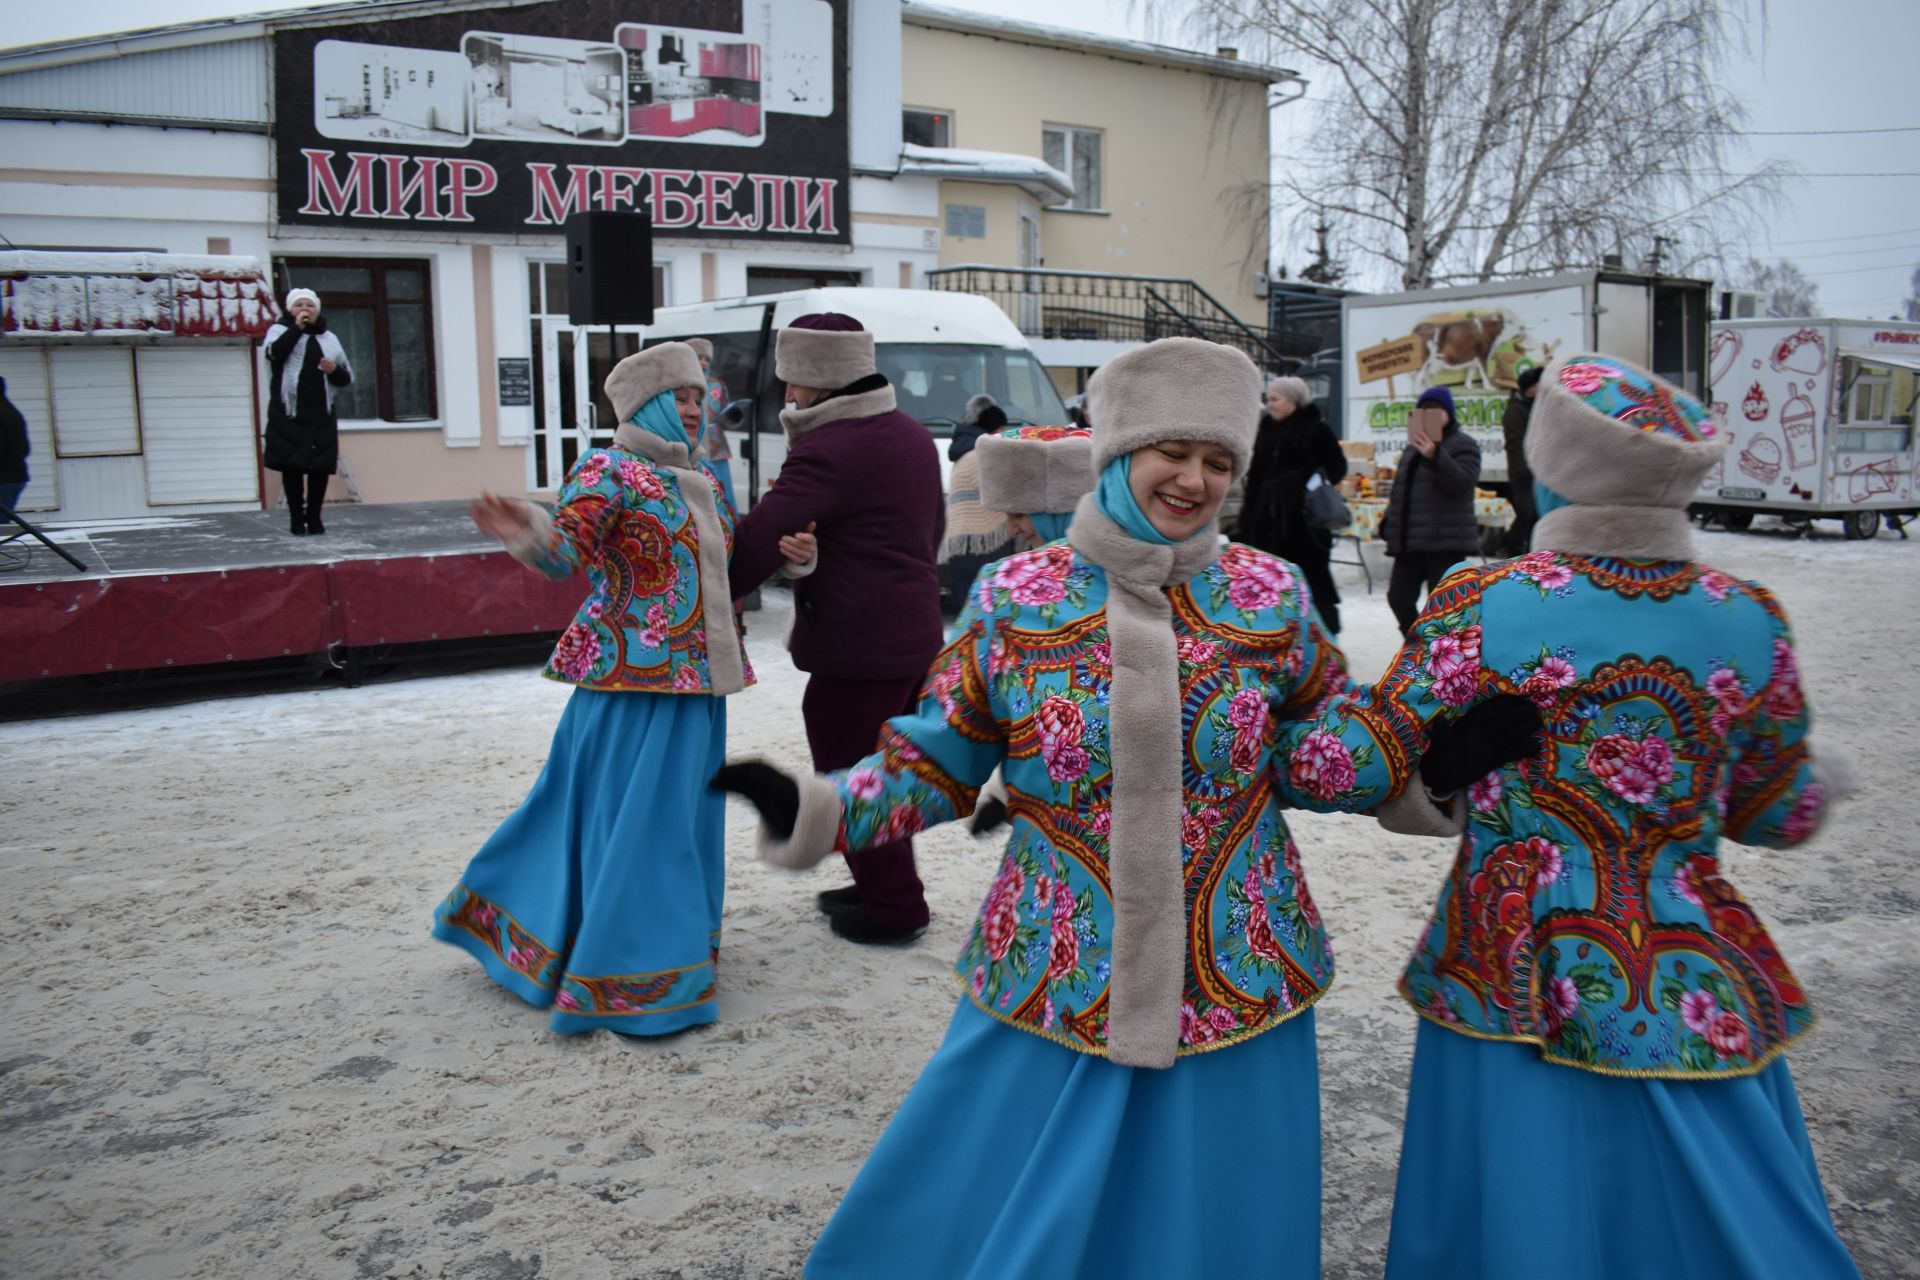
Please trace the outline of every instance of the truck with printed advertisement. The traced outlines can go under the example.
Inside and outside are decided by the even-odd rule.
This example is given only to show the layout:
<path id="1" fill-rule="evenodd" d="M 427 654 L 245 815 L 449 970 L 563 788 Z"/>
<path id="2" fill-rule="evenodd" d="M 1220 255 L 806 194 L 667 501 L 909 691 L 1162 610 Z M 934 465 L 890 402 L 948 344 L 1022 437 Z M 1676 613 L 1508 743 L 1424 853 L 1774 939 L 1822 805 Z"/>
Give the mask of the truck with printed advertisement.
<path id="1" fill-rule="evenodd" d="M 1838 519 L 1848 539 L 1873 538 L 1886 518 L 1897 528 L 1920 512 L 1920 477 L 1916 477 L 1915 417 L 1920 388 L 1920 323 L 1831 319 L 1730 319 L 1713 322 L 1709 350 L 1710 403 L 1731 438 L 1723 463 L 1704 479 L 1692 508 L 1695 514 L 1736 530 L 1748 528 L 1757 512 L 1777 515 L 1804 530 L 1815 520 Z"/>
<path id="2" fill-rule="evenodd" d="M 1405 446 L 1407 420 L 1421 392 L 1437 386 L 1450 390 L 1459 423 L 1481 444 L 1481 485 L 1504 493 L 1508 470 L 1501 419 L 1520 374 L 1529 367 L 1545 366 L 1558 356 L 1583 352 L 1612 355 L 1642 366 L 1705 399 L 1711 298 L 1710 282 L 1603 269 L 1386 295 L 1351 295 L 1343 298 L 1344 437 L 1374 443 L 1376 467 L 1395 467 Z"/>

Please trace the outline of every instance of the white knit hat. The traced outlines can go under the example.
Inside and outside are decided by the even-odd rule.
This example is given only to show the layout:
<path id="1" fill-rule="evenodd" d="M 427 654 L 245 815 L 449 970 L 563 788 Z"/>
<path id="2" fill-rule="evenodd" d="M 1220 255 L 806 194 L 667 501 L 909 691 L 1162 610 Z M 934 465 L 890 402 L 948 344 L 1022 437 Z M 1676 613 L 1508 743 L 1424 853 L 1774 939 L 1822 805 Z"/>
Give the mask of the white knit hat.
<path id="1" fill-rule="evenodd" d="M 321 309 L 321 299 L 315 291 L 302 287 L 297 287 L 289 291 L 285 298 L 285 309 L 290 312 L 297 301 L 304 299 L 312 302 L 316 309 Z"/>
<path id="2" fill-rule="evenodd" d="M 635 353 L 619 362 L 605 379 L 604 390 L 613 405 L 617 422 L 623 423 L 656 395 L 682 387 L 705 388 L 706 382 L 693 349 L 683 342 L 664 342 Z"/>
<path id="3" fill-rule="evenodd" d="M 1257 428 L 1262 376 L 1248 356 L 1236 348 L 1187 336 L 1157 340 L 1118 356 L 1096 371 L 1088 386 L 1087 405 L 1093 440 L 1093 470 L 1097 477 L 1113 459 L 1166 440 L 1188 440 L 1219 444 L 1232 452 L 1236 477 L 1247 471 Z"/>

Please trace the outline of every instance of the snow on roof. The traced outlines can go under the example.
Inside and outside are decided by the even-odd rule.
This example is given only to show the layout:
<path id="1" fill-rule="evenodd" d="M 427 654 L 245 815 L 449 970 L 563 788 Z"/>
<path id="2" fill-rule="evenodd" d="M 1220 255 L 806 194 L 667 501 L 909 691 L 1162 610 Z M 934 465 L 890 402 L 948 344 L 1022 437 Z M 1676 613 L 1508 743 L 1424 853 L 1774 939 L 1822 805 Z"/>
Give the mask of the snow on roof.
<path id="1" fill-rule="evenodd" d="M 1011 183 L 1021 186 L 1047 205 L 1060 204 L 1071 198 L 1075 192 L 1072 182 L 1066 174 L 1037 158 L 1020 154 L 956 148 L 937 148 L 908 143 L 902 145 L 902 172 L 974 181 Z"/>
<path id="2" fill-rule="evenodd" d="M 259 259 L 244 255 L 204 255 L 160 253 L 140 251 L 64 251 L 24 250 L 0 252 L 0 274 L 69 275 L 169 275 L 181 273 L 232 279 L 254 279 L 264 277 L 265 271 Z"/>

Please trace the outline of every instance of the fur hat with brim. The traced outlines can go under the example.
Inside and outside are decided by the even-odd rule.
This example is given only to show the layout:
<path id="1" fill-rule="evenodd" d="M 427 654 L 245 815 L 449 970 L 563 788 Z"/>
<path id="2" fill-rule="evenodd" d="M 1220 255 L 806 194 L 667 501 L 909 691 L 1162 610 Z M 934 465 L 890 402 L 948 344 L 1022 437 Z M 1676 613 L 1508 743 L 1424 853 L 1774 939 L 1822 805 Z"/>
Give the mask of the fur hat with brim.
<path id="1" fill-rule="evenodd" d="M 990 510 L 1012 514 L 1061 514 L 1073 511 L 1080 497 L 1095 487 L 1092 432 L 1087 429 L 1056 426 L 1025 426 L 982 436 L 977 444 L 980 503 Z"/>
<path id="2" fill-rule="evenodd" d="M 687 346 L 691 348 L 699 359 L 710 361 L 714 358 L 714 348 L 712 343 L 709 339 L 701 337 L 691 337 L 684 340 Z"/>
<path id="3" fill-rule="evenodd" d="M 1093 470 L 1097 476 L 1114 459 L 1163 441 L 1187 440 L 1218 444 L 1228 449 L 1234 459 L 1236 476 L 1246 474 L 1257 429 L 1263 377 L 1248 356 L 1236 348 L 1185 336 L 1157 340 L 1118 356 L 1096 371 L 1088 386 L 1088 416 L 1092 428 Z"/>
<path id="4" fill-rule="evenodd" d="M 683 387 L 705 388 L 706 382 L 693 349 L 683 342 L 665 342 L 647 348 L 620 361 L 609 374 L 603 387 L 614 408 L 616 421 L 623 423 L 656 395 Z"/>
<path id="5" fill-rule="evenodd" d="M 800 317 L 777 333 L 775 376 L 786 384 L 836 391 L 877 372 L 874 337 L 855 318 L 837 313 L 817 313 Z"/>
<path id="6" fill-rule="evenodd" d="M 1686 507 L 1707 472 L 1723 458 L 1728 439 L 1702 401 L 1633 364 L 1612 356 L 1573 354 L 1553 363 L 1541 380 L 1526 438 L 1527 461 L 1538 481 L 1575 505 L 1658 507 Z"/>

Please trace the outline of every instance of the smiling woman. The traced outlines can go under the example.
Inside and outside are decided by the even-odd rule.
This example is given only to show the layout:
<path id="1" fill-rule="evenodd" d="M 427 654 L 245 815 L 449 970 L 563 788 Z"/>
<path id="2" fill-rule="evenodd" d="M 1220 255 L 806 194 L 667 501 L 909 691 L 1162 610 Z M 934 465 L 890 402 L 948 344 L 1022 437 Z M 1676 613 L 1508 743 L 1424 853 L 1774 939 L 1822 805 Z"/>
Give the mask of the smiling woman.
<path id="1" fill-rule="evenodd" d="M 1213 523 L 1233 479 L 1235 456 L 1221 444 L 1177 440 L 1161 442 L 1129 454 L 1129 493 L 1155 530 L 1170 541 L 1181 541 Z"/>

